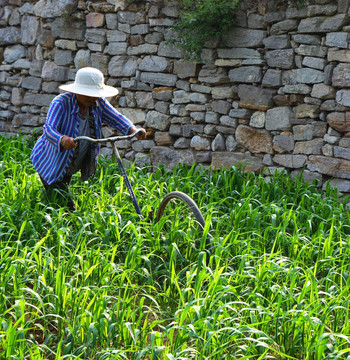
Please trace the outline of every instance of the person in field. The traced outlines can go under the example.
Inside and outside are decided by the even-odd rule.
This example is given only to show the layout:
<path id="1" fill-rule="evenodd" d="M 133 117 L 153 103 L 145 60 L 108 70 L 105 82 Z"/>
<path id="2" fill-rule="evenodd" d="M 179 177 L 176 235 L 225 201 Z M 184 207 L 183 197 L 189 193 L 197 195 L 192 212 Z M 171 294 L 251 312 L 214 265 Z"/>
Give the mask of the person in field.
<path id="1" fill-rule="evenodd" d="M 75 203 L 69 192 L 69 185 L 73 174 L 81 170 L 81 180 L 84 181 L 95 174 L 100 149 L 100 145 L 83 141 L 75 142 L 74 138 L 81 136 L 87 136 L 95 138 L 101 138 L 102 123 L 105 123 L 125 135 L 131 134 L 138 130 L 131 121 L 117 111 L 106 99 L 118 94 L 118 89 L 104 84 L 104 77 L 101 71 L 87 66 L 77 71 L 74 83 L 59 86 L 59 88 L 67 92 L 56 96 L 50 104 L 42 135 L 37 141 L 31 153 L 31 158 L 34 168 L 38 173 L 45 189 L 51 195 L 57 193 L 66 200 L 66 204 L 71 211 L 75 210 Z M 146 131 L 142 129 L 136 137 L 140 139 L 145 138 Z"/>

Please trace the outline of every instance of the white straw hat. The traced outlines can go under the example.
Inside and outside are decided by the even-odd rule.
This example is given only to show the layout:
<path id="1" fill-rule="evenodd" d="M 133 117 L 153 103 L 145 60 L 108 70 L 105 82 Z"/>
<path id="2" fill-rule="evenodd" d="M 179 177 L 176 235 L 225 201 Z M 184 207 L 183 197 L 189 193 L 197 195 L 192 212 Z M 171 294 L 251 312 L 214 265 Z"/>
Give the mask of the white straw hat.
<path id="1" fill-rule="evenodd" d="M 119 91 L 115 88 L 104 84 L 104 77 L 101 71 L 95 68 L 90 67 L 86 67 L 78 70 L 76 74 L 75 83 L 58 86 L 62 90 L 78 94 L 83 95 L 94 97 L 111 97 L 117 95 Z"/>

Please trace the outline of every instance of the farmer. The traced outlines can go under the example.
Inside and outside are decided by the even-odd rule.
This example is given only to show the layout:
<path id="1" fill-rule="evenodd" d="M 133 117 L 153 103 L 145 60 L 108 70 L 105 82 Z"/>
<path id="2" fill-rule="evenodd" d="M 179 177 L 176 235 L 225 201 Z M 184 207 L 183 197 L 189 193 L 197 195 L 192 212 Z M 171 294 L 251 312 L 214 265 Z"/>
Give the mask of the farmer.
<path id="1" fill-rule="evenodd" d="M 31 158 L 34 167 L 38 173 L 47 192 L 51 196 L 55 193 L 59 194 L 59 198 L 64 200 L 71 211 L 75 210 L 75 203 L 68 191 L 69 184 L 74 173 L 81 171 L 81 180 L 84 181 L 89 177 L 94 175 L 101 146 L 85 141 L 74 142 L 74 138 L 81 136 L 88 136 L 101 139 L 101 133 L 102 121 L 125 135 L 133 133 L 138 130 L 131 121 L 119 113 L 105 98 L 114 96 L 118 94 L 118 89 L 104 84 L 104 78 L 102 72 L 94 68 L 86 67 L 77 71 L 74 83 L 60 86 L 59 88 L 68 92 L 55 97 L 49 107 L 43 134 L 37 141 L 32 151 Z M 145 138 L 145 130 L 141 129 L 140 134 L 136 136 L 139 140 Z"/>

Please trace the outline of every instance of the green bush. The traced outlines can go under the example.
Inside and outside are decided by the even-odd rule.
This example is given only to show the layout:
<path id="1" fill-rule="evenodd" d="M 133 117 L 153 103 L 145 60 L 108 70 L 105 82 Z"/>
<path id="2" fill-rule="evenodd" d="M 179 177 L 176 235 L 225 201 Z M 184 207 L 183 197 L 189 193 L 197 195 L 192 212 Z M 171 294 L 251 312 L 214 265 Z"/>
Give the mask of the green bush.
<path id="1" fill-rule="evenodd" d="M 186 58 L 199 61 L 201 58 L 201 52 L 204 45 L 207 41 L 218 39 L 224 42 L 224 36 L 227 32 L 234 24 L 235 12 L 239 4 L 239 0 L 182 0 L 180 6 L 180 13 L 178 21 L 173 25 L 173 29 L 177 32 L 177 39 L 172 41 L 174 43 L 185 50 Z"/>

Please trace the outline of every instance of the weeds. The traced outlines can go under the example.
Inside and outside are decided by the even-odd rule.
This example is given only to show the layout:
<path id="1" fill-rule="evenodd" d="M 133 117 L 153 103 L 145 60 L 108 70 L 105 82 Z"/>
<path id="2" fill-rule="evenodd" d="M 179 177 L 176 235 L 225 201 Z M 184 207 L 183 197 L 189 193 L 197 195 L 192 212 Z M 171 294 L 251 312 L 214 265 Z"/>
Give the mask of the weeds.
<path id="1" fill-rule="evenodd" d="M 28 160 L 32 145 L 22 138 L 8 140 L 0 138 L 0 358 L 13 359 L 236 359 L 350 359 L 349 338 L 350 272 L 349 212 L 330 187 L 324 194 L 319 193 L 315 184 L 310 186 L 299 180 L 292 181 L 284 174 L 277 174 L 266 181 L 262 175 L 244 174 L 235 168 L 214 172 L 208 170 L 179 166 L 170 173 L 161 167 L 155 172 L 133 167 L 127 170 L 143 214 L 157 208 L 163 196 L 174 189 L 184 191 L 196 201 L 210 226 L 208 230 L 214 240 L 210 250 L 204 248 L 205 239 L 189 216 L 181 216 L 185 211 L 179 203 L 155 225 L 136 215 L 116 164 L 101 159 L 96 177 L 83 184 L 75 176 L 71 189 L 79 209 L 71 214 L 64 208 L 54 208 L 46 201 L 40 181 Z"/>

